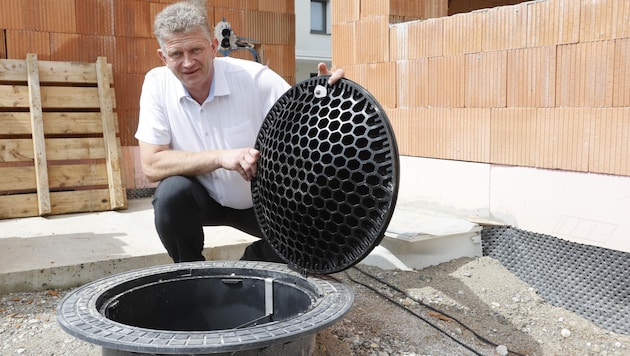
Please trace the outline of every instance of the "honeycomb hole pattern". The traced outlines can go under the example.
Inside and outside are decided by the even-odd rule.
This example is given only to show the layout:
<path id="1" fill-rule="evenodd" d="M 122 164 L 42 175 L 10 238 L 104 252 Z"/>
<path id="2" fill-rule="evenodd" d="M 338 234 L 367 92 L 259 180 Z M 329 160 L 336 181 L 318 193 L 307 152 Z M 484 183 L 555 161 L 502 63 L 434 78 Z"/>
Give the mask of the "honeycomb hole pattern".
<path id="1" fill-rule="evenodd" d="M 255 146 L 261 153 L 258 165 L 258 175 L 252 180 L 252 193 L 255 213 L 264 236 L 291 267 L 305 273 L 335 273 L 350 267 L 358 262 L 380 243 L 394 210 L 399 184 L 399 156 L 393 131 L 385 113 L 378 103 L 364 88 L 345 78 L 331 86 L 326 85 L 328 77 L 320 76 L 303 81 L 292 88 L 277 101 L 268 114 L 259 132 Z M 322 97 L 315 97 L 314 92 L 317 86 L 325 86 L 327 93 Z"/>

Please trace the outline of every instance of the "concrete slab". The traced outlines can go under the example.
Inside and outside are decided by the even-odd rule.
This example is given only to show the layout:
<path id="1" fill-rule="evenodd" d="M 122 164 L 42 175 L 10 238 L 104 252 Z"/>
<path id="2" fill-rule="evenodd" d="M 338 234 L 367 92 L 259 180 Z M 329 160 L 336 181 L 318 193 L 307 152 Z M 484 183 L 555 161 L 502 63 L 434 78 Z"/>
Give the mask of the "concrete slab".
<path id="1" fill-rule="evenodd" d="M 51 288 L 70 288 L 115 273 L 154 265 L 172 263 L 161 243 L 154 228 L 151 198 L 130 199 L 126 210 L 0 220 L 0 293 L 40 290 Z M 256 238 L 229 227 L 205 227 L 206 239 L 204 253 L 207 259 L 239 259 L 244 248 Z"/>
<path id="2" fill-rule="evenodd" d="M 129 199 L 127 210 L 0 220 L 0 293 L 53 289 L 72 288 L 114 274 L 140 268 L 173 263 L 161 243 L 154 228 L 151 198 Z M 388 269 L 417 269 L 463 256 L 480 255 L 480 244 L 474 242 L 480 229 L 478 225 L 458 218 L 441 217 L 421 209 L 415 201 L 399 200 L 387 232 L 381 244 L 360 263 Z M 245 247 L 256 238 L 229 227 L 205 227 L 206 238 L 204 254 L 208 260 L 235 260 L 240 258 Z"/>
<path id="3" fill-rule="evenodd" d="M 409 268 L 420 269 L 446 262 L 461 257 L 482 257 L 481 234 L 482 227 L 478 224 L 465 219 L 431 211 L 421 209 L 413 202 L 403 200 L 397 205 L 380 247 L 389 251 L 397 260 L 392 266 L 401 263 Z"/>

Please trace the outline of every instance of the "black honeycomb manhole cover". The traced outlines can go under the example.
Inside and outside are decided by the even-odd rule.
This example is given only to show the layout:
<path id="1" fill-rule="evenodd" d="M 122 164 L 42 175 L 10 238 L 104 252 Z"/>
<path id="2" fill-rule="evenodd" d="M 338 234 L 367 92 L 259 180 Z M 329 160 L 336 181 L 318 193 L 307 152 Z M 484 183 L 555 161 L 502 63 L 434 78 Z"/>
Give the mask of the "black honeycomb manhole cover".
<path id="1" fill-rule="evenodd" d="M 252 181 L 252 193 L 255 213 L 264 235 L 274 250 L 280 254 L 291 267 L 305 273 L 334 273 L 347 269 L 365 257 L 381 242 L 394 210 L 399 186 L 399 157 L 395 137 L 386 113 L 370 93 L 355 82 L 344 78 L 331 86 L 327 85 L 328 76 L 320 76 L 303 81 L 292 88 L 277 101 L 268 114 L 259 132 L 255 146 L 261 153 L 258 165 L 258 174 Z"/>

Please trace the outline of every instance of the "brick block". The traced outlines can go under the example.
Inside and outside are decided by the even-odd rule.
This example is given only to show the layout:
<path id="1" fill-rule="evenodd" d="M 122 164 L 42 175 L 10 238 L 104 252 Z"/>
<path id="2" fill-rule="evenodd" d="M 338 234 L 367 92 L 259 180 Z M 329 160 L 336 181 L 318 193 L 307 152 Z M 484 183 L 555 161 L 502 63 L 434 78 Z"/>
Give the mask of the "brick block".
<path id="1" fill-rule="evenodd" d="M 624 0 L 615 0 L 613 4 L 613 22 L 614 24 L 613 29 L 612 38 L 618 39 L 623 38 L 630 38 L 630 1 Z"/>
<path id="2" fill-rule="evenodd" d="M 508 51 L 507 66 L 507 107 L 555 107 L 556 73 L 556 46 L 541 47 L 518 49 Z"/>
<path id="3" fill-rule="evenodd" d="M 449 0 L 425 0 L 424 3 L 424 8 L 425 9 L 421 10 L 426 18 L 438 18 L 448 16 Z"/>
<path id="4" fill-rule="evenodd" d="M 527 43 L 527 4 L 520 4 L 513 6 L 506 6 L 494 8 L 486 11 L 484 17 L 482 51 L 493 51 L 497 50 L 521 48 L 525 47 Z"/>
<path id="5" fill-rule="evenodd" d="M 295 62 L 294 57 L 295 49 L 293 46 L 283 45 L 264 45 L 262 51 L 263 63 L 280 75 L 284 77 L 295 77 Z M 247 54 L 246 59 L 253 60 L 251 54 Z M 240 52 L 246 52 L 245 50 Z M 313 68 L 314 71 L 316 68 Z"/>
<path id="6" fill-rule="evenodd" d="M 206 7 L 225 8 L 229 8 L 239 10 L 254 10 L 258 9 L 259 4 L 259 0 L 206 0 Z M 277 2 L 281 7 L 286 1 L 286 0 L 282 0 Z"/>
<path id="7" fill-rule="evenodd" d="M 282 13 L 245 11 L 228 9 L 221 9 L 217 8 L 215 11 L 215 23 L 219 21 L 224 17 L 231 23 L 232 27 L 238 36 L 250 39 L 255 42 L 259 43 L 283 45 L 295 45 L 295 15 Z"/>
<path id="8" fill-rule="evenodd" d="M 15 30 L 36 30 L 36 16 L 33 16 L 35 7 L 33 0 L 2 0 L 2 11 L 0 11 L 0 28 Z"/>
<path id="9" fill-rule="evenodd" d="M 427 107 L 429 102 L 429 90 L 428 59 L 415 59 L 413 60 L 402 60 L 397 62 L 398 87 L 397 107 L 409 108 L 416 107 Z"/>
<path id="10" fill-rule="evenodd" d="M 619 108 L 612 108 L 594 109 L 593 117 L 590 121 L 591 129 L 589 159 L 589 167 L 591 172 L 600 173 L 606 173 L 626 176 L 630 175 L 630 140 L 627 139 L 630 132 L 630 107 L 621 107 Z"/>
<path id="11" fill-rule="evenodd" d="M 440 19 L 443 23 L 443 39 L 444 43 L 443 48 L 443 55 L 480 52 L 482 49 L 483 27 L 483 22 L 486 12 L 480 12 L 461 14 L 456 15 Z"/>
<path id="12" fill-rule="evenodd" d="M 82 49 L 79 42 L 80 38 L 80 34 L 56 33 L 50 33 L 50 59 L 54 61 L 74 61 L 82 55 Z"/>
<path id="13" fill-rule="evenodd" d="M 76 10 L 76 31 L 81 34 L 96 35 L 114 35 L 113 6 L 113 2 L 110 0 L 83 0 L 75 2 Z"/>
<path id="14" fill-rule="evenodd" d="M 417 21 L 409 23 L 407 39 L 407 48 L 409 59 L 443 56 L 444 36 L 444 23 L 443 19 L 430 19 L 423 21 Z"/>
<path id="15" fill-rule="evenodd" d="M 536 167 L 586 172 L 589 168 L 589 142 L 591 121 L 597 119 L 594 115 L 597 110 L 589 108 L 542 108 L 537 110 L 537 139 L 532 143 L 536 153 Z"/>
<path id="16" fill-rule="evenodd" d="M 456 55 L 452 56 L 437 57 L 428 59 L 429 77 L 429 106 L 434 107 L 464 107 L 465 101 L 465 87 L 466 83 L 465 66 L 465 55 Z"/>
<path id="17" fill-rule="evenodd" d="M 503 51 L 491 52 L 475 53 L 466 55 L 466 63 L 465 106 L 470 108 L 487 107 L 506 107 L 507 52 Z"/>
<path id="18" fill-rule="evenodd" d="M 357 56 L 357 47 L 358 45 L 355 41 L 355 34 L 356 22 L 351 22 L 347 23 L 334 24 L 332 28 L 331 45 L 331 55 L 336 66 L 345 66 L 355 64 L 357 63 L 356 54 Z"/>
<path id="19" fill-rule="evenodd" d="M 45 32 L 13 30 L 6 30 L 6 44 L 7 58 L 14 59 L 25 59 L 28 53 L 36 53 L 39 60 L 51 60 L 51 46 L 50 35 Z"/>
<path id="20" fill-rule="evenodd" d="M 551 1 L 532 2 L 526 3 L 528 15 L 527 34 L 527 47 L 533 47 L 557 44 L 577 43 L 580 37 L 580 7 L 576 0 L 557 0 Z"/>
<path id="21" fill-rule="evenodd" d="M 280 0 L 282 1 L 274 0 L 258 0 L 258 11 L 262 11 L 277 12 L 292 14 L 295 12 L 295 4 L 293 0 Z"/>
<path id="22" fill-rule="evenodd" d="M 557 56 L 556 95 L 556 107 L 599 107 L 612 106 L 613 98 L 614 53 L 615 41 L 601 41 L 597 42 L 588 42 L 558 46 Z"/>
<path id="23" fill-rule="evenodd" d="M 375 63 L 364 65 L 365 75 L 363 79 L 359 84 L 365 87 L 376 99 L 384 108 L 392 108 L 396 107 L 396 95 L 397 81 L 396 64 L 393 62 L 387 62 L 385 63 Z"/>
<path id="24" fill-rule="evenodd" d="M 537 124 L 537 109 L 531 108 L 497 108 L 490 111 L 490 151 L 489 163 L 520 166 L 537 167 L 538 149 L 536 142 L 539 134 Z"/>
<path id="25" fill-rule="evenodd" d="M 426 18 L 426 6 L 425 2 L 414 0 L 392 0 L 390 6 L 390 13 L 391 15 L 417 19 L 422 19 Z"/>
<path id="26" fill-rule="evenodd" d="M 410 129 L 410 114 L 413 109 L 405 108 L 391 108 L 387 110 L 387 115 L 390 122 L 396 138 L 399 154 L 404 155 L 411 155 L 412 153 L 410 145 L 415 141 L 412 138 L 413 133 Z"/>
<path id="27" fill-rule="evenodd" d="M 613 24 L 613 0 L 600 0 L 596 1 L 586 0 L 582 0 L 580 6 L 580 42 L 595 41 L 610 39 L 612 38 Z"/>
<path id="28" fill-rule="evenodd" d="M 115 34 L 118 36 L 141 37 L 152 37 L 153 18 L 150 17 L 151 11 L 150 2 L 137 0 L 114 0 L 114 22 Z"/>
<path id="29" fill-rule="evenodd" d="M 388 17 L 391 13 L 390 8 L 392 0 L 360 0 L 360 19 L 363 19 L 371 17 L 377 17 L 384 16 Z"/>
<path id="30" fill-rule="evenodd" d="M 380 16 L 382 17 L 372 17 L 363 19 L 356 23 L 356 28 L 355 37 L 353 41 L 358 45 L 357 49 L 361 57 L 361 61 L 365 63 L 376 63 L 389 61 L 389 24 L 388 17 Z"/>
<path id="31" fill-rule="evenodd" d="M 630 106 L 630 38 L 624 38 L 615 40 L 613 75 L 613 106 L 617 107 Z"/>
<path id="32" fill-rule="evenodd" d="M 452 159 L 464 161 L 487 161 L 489 157 L 490 123 L 490 109 L 449 108 L 438 111 L 439 115 L 434 118 L 435 123 L 440 126 L 440 131 L 438 134 L 441 139 L 441 151 L 440 156 L 448 159 Z"/>
<path id="33" fill-rule="evenodd" d="M 76 21 L 75 0 L 40 0 L 35 2 L 34 8 L 34 12 L 29 15 L 34 16 L 38 19 L 36 26 L 36 29 L 40 31 L 47 32 L 77 33 Z"/>
<path id="34" fill-rule="evenodd" d="M 332 25 L 358 21 L 360 17 L 360 1 L 331 1 L 332 9 L 331 8 L 332 20 Z"/>
<path id="35" fill-rule="evenodd" d="M 95 62 L 98 57 L 101 56 L 106 57 L 110 63 L 115 56 L 116 48 L 116 40 L 114 36 L 100 36 L 80 35 L 78 41 L 79 46 L 82 50 L 79 56 L 75 60 L 82 62 Z"/>
<path id="36" fill-rule="evenodd" d="M 129 37 L 126 41 L 126 48 L 127 50 L 125 59 L 127 67 L 127 73 L 132 74 L 145 74 L 150 69 L 154 67 L 163 65 L 157 54 L 157 48 L 158 46 L 156 40 L 153 38 Z"/>

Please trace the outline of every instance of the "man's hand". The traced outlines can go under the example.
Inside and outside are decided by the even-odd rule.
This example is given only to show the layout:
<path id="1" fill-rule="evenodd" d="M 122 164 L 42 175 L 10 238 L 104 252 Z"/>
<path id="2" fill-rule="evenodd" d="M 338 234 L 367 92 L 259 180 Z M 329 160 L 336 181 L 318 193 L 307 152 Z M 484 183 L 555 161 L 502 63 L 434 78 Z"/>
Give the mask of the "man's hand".
<path id="1" fill-rule="evenodd" d="M 226 169 L 237 171 L 246 181 L 250 181 L 257 173 L 257 163 L 261 153 L 257 150 L 252 148 L 243 148 L 234 150 L 224 151 L 222 152 L 221 161 L 221 166 Z"/>
<path id="2" fill-rule="evenodd" d="M 345 76 L 345 72 L 344 72 L 343 68 L 336 69 L 334 73 L 332 72 L 328 69 L 326 64 L 322 62 L 318 64 L 318 75 L 330 75 L 330 77 L 327 84 L 331 85 L 337 82 L 337 81 Z"/>

